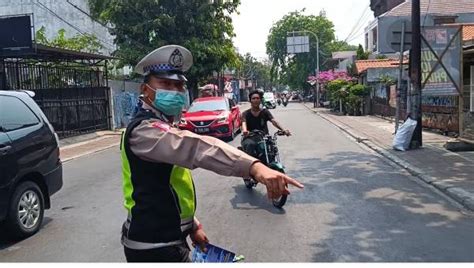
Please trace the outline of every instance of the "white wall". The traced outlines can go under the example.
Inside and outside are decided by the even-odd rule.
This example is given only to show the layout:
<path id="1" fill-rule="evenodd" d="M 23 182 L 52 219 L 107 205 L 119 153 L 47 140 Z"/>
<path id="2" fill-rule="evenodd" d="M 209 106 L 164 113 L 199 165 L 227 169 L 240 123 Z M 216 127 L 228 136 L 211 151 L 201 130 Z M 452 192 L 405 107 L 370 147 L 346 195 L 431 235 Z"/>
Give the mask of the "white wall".
<path id="1" fill-rule="evenodd" d="M 0 16 L 7 15 L 26 14 L 33 13 L 35 31 L 39 30 L 43 25 L 46 29 L 46 36 L 50 39 L 57 34 L 58 30 L 65 29 L 67 37 L 71 37 L 81 32 L 95 35 L 104 47 L 102 53 L 108 55 L 116 49 L 113 43 L 114 38 L 109 34 L 107 29 L 100 24 L 95 22 L 89 17 L 64 0 L 0 0 Z M 77 6 L 89 14 L 90 11 L 86 0 L 69 0 L 69 2 Z M 46 8 L 42 7 L 42 3 Z"/>

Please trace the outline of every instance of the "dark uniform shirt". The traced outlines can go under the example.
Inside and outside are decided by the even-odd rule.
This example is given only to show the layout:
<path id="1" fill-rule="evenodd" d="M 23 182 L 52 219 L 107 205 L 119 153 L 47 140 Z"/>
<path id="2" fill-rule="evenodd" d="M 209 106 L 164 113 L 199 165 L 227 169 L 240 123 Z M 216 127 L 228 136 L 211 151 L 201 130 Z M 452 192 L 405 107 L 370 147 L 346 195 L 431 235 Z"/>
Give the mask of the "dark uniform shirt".
<path id="1" fill-rule="evenodd" d="M 273 120 L 273 116 L 268 109 L 265 109 L 261 110 L 257 117 L 252 114 L 251 109 L 247 109 L 242 115 L 242 119 L 244 123 L 246 121 L 247 129 L 250 133 L 253 130 L 259 130 L 264 131 L 267 135 L 269 132 L 267 122 Z"/>

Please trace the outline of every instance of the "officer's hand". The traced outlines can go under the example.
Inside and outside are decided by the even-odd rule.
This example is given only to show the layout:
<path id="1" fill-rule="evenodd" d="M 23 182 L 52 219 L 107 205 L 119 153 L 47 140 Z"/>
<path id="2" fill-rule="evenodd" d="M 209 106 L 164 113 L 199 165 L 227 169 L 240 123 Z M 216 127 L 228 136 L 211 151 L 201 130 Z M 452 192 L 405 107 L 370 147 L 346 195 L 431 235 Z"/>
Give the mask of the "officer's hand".
<path id="1" fill-rule="evenodd" d="M 193 243 L 192 242 L 193 247 L 199 246 L 202 252 L 207 252 L 206 245 L 207 244 L 209 243 L 209 240 L 206 235 L 202 228 L 194 231 L 190 234 L 190 237 Z"/>
<path id="2" fill-rule="evenodd" d="M 252 165 L 250 170 L 250 174 L 254 179 L 263 184 L 267 187 L 267 193 L 269 199 L 274 199 L 278 198 L 282 195 L 286 195 L 290 194 L 288 187 L 289 184 L 293 185 L 301 189 L 305 187 L 302 184 L 295 180 L 284 174 L 269 168 L 260 162 L 256 162 L 256 163 Z"/>
<path id="3" fill-rule="evenodd" d="M 292 135 L 290 131 L 288 130 L 284 130 L 285 135 L 287 136 L 291 136 Z"/>
<path id="4" fill-rule="evenodd" d="M 242 132 L 242 134 L 245 138 L 246 137 L 249 135 L 249 131 L 247 130 L 246 130 Z"/>

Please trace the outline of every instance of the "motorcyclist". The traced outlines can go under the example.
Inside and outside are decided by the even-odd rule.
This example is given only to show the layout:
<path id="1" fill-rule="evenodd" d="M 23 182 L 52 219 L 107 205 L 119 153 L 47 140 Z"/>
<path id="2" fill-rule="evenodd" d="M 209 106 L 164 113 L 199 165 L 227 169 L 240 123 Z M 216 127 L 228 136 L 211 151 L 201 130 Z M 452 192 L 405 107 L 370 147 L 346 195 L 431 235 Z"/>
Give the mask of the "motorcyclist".
<path id="1" fill-rule="evenodd" d="M 254 130 L 258 130 L 262 131 L 266 134 L 269 134 L 267 123 L 269 121 L 278 129 L 283 132 L 288 136 L 291 136 L 291 132 L 289 130 L 285 129 L 276 121 L 271 113 L 268 109 L 262 109 L 260 104 L 263 98 L 263 92 L 255 90 L 250 92 L 249 99 L 251 103 L 251 108 L 242 113 L 242 132 L 244 137 L 242 141 L 242 146 L 244 151 L 253 156 L 259 158 L 263 163 L 266 159 L 262 159 L 262 156 L 258 154 L 257 148 L 259 140 L 255 136 L 249 134 Z"/>

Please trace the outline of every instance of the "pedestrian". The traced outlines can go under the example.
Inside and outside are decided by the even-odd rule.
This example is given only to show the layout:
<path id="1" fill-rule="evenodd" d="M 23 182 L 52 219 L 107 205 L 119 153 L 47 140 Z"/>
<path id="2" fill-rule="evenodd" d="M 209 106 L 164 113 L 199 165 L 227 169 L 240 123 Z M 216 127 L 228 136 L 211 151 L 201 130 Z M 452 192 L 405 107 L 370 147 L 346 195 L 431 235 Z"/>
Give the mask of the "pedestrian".
<path id="1" fill-rule="evenodd" d="M 189 248 L 186 241 L 188 235 L 196 246 L 200 246 L 204 250 L 208 239 L 201 225 L 195 216 L 196 197 L 192 175 L 189 169 L 202 168 L 213 171 L 223 176 L 252 177 L 266 186 L 268 198 L 277 198 L 283 194 L 288 194 L 287 184 L 303 188 L 299 182 L 283 174 L 268 168 L 256 159 L 217 139 L 173 128 L 173 122 L 179 119 L 185 100 L 185 84 L 187 80 L 184 74 L 193 64 L 192 53 L 182 46 L 170 45 L 156 49 L 141 60 L 134 70 L 144 76 L 144 83 L 140 86 L 142 107 L 129 124 L 122 138 L 121 151 L 123 178 L 124 205 L 128 212 L 128 216 L 122 228 L 122 241 L 127 262 L 189 262 Z"/>

